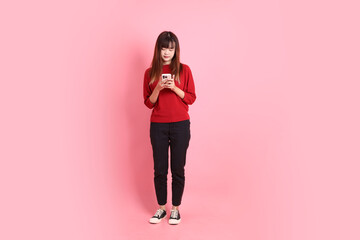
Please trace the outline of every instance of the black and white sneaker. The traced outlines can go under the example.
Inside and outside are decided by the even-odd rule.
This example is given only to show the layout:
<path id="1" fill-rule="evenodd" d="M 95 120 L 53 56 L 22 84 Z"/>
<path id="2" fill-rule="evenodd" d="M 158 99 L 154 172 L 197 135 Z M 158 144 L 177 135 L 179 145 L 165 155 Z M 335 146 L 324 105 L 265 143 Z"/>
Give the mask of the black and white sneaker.
<path id="1" fill-rule="evenodd" d="M 159 223 L 165 216 L 166 218 L 166 210 L 160 209 L 158 209 L 153 217 L 150 218 L 149 222 L 152 223 Z"/>
<path id="2" fill-rule="evenodd" d="M 171 210 L 171 214 L 169 220 L 169 224 L 179 224 L 181 220 L 179 210 Z"/>

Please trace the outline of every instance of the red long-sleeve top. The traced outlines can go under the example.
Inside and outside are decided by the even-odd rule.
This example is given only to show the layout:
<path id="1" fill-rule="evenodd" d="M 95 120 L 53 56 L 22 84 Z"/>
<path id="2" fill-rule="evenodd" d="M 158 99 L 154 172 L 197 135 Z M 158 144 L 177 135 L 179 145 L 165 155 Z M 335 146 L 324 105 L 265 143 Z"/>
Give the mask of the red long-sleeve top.
<path id="1" fill-rule="evenodd" d="M 146 69 L 144 76 L 143 92 L 144 98 L 144 103 L 148 108 L 153 109 L 150 120 L 152 122 L 175 122 L 190 119 L 188 112 L 189 107 L 187 106 L 192 104 L 196 99 L 195 88 L 192 73 L 189 66 L 185 64 L 182 64 L 183 66 L 182 72 L 180 74 L 180 85 L 177 80 L 174 80 L 175 85 L 179 88 L 184 91 L 185 94 L 183 100 L 174 92 L 170 89 L 165 88 L 160 91 L 157 101 L 153 104 L 149 99 L 159 80 L 155 80 L 152 84 L 149 85 L 150 79 L 150 72 L 151 68 Z M 162 73 L 171 73 L 170 65 L 163 65 Z"/>

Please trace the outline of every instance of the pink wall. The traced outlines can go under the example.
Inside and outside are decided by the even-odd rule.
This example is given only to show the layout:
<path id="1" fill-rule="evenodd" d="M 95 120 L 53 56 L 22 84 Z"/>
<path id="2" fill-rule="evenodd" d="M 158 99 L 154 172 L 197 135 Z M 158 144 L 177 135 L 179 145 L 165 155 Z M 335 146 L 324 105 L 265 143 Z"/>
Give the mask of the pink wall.
<path id="1" fill-rule="evenodd" d="M 295 239 L 359 239 L 360 196 L 359 191 L 360 144 L 359 83 L 359 5 L 357 1 L 214 1 L 147 1 L 75 0 L 69 1 L 24 1 L 1 3 L 0 88 L 1 126 L 0 177 L 0 239 L 87 239 L 158 239 L 159 234 L 168 239 Z M 180 39 L 181 61 L 191 66 L 196 86 L 197 100 L 190 108 L 192 134 L 186 168 L 186 183 L 181 210 L 183 221 L 179 226 L 170 226 L 165 222 L 151 226 L 147 221 L 156 209 L 149 128 L 150 110 L 144 106 L 142 96 L 142 79 L 145 69 L 150 65 L 156 38 L 164 30 L 173 31 Z M 169 186 L 168 205 L 170 209 L 171 190 Z"/>

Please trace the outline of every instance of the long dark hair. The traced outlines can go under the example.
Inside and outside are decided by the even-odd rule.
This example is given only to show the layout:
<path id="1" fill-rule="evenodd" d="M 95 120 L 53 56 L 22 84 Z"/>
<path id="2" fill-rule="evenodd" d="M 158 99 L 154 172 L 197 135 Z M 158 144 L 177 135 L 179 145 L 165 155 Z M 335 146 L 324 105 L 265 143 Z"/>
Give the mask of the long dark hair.
<path id="1" fill-rule="evenodd" d="M 149 84 L 151 84 L 156 80 L 154 79 L 159 79 L 162 72 L 163 65 L 163 61 L 161 57 L 161 49 L 164 48 L 169 48 L 169 46 L 175 44 L 175 52 L 170 64 L 171 74 L 175 76 L 175 80 L 177 80 L 179 84 L 180 82 L 180 73 L 182 70 L 182 65 L 180 62 L 180 48 L 178 39 L 176 35 L 170 31 L 163 31 L 158 37 L 155 46 L 153 58 L 151 66 L 150 75 L 150 79 L 151 79 Z"/>

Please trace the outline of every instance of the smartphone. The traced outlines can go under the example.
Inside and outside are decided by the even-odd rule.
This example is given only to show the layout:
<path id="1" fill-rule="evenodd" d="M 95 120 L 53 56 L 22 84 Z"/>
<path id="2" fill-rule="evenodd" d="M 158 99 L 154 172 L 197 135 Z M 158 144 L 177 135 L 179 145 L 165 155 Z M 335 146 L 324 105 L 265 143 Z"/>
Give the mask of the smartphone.
<path id="1" fill-rule="evenodd" d="M 164 83 L 169 79 L 171 79 L 171 74 L 162 74 L 162 78 L 160 79 L 162 79 L 162 83 Z"/>

